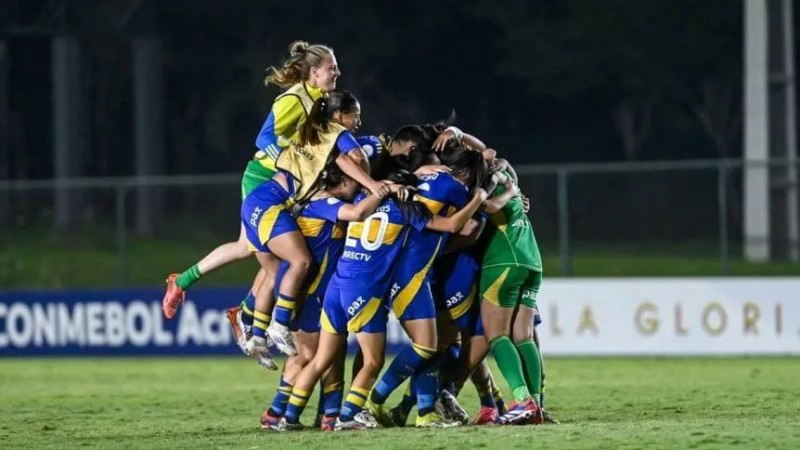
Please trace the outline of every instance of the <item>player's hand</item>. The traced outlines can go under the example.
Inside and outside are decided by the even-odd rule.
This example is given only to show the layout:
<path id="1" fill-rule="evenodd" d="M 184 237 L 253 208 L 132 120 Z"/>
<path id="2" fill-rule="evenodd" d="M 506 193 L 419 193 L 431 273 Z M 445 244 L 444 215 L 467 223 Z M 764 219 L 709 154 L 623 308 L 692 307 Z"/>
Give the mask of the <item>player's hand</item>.
<path id="1" fill-rule="evenodd" d="M 530 210 L 530 199 L 526 196 L 523 194 L 520 195 L 523 207 L 523 211 L 527 214 Z"/>
<path id="2" fill-rule="evenodd" d="M 456 137 L 455 132 L 451 130 L 446 130 L 438 135 L 436 139 L 432 145 L 432 149 L 437 152 L 442 151 L 445 147 L 448 142 Z"/>
<path id="3" fill-rule="evenodd" d="M 475 192 L 475 196 L 479 198 L 481 202 L 485 201 L 488 197 L 488 193 L 482 188 L 478 188 Z"/>
<path id="4" fill-rule="evenodd" d="M 518 196 L 520 195 L 520 191 L 518 187 L 514 181 L 511 177 L 506 177 L 506 179 L 504 183 L 503 184 L 506 190 L 506 191 L 511 192 L 513 196 Z"/>
<path id="5" fill-rule="evenodd" d="M 506 170 L 510 167 L 508 161 L 502 158 L 495 158 L 494 163 L 495 170 L 501 171 Z"/>
<path id="6" fill-rule="evenodd" d="M 399 200 L 403 202 L 406 202 L 411 200 L 415 194 L 416 190 L 415 188 L 408 186 L 398 185 L 394 185 L 396 188 L 394 193 Z"/>
<path id="7" fill-rule="evenodd" d="M 415 170 L 414 174 L 418 176 L 427 175 L 433 175 L 439 173 L 448 173 L 452 171 L 449 167 L 442 165 L 424 165 Z"/>
<path id="8" fill-rule="evenodd" d="M 371 194 L 379 196 L 382 194 L 380 194 L 381 190 L 385 184 L 384 182 L 377 181 L 373 181 L 369 186 L 365 186 L 369 191 Z"/>
<path id="9" fill-rule="evenodd" d="M 487 148 L 482 151 L 481 152 L 484 159 L 490 167 L 494 168 L 494 166 L 496 161 L 497 151 L 491 148 Z"/>

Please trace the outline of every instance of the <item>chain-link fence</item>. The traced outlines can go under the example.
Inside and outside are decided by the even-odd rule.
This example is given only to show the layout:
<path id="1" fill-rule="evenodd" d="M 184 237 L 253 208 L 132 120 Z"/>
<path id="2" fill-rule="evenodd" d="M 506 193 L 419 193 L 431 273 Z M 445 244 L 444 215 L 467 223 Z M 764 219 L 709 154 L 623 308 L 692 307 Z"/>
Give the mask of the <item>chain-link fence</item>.
<path id="1" fill-rule="evenodd" d="M 615 163 L 530 166 L 517 166 L 522 191 L 532 199 L 530 215 L 545 258 L 545 269 L 549 275 L 599 276 L 604 275 L 722 275 L 748 273 L 742 256 L 743 202 L 743 170 L 771 170 L 773 233 L 769 240 L 777 263 L 754 265 L 753 273 L 800 274 L 800 265 L 791 262 L 792 249 L 796 252 L 799 244 L 791 236 L 785 198 L 796 185 L 787 182 L 787 161 L 745 163 L 740 160 L 703 161 Z M 0 181 L 1 287 L 107 286 L 153 284 L 166 273 L 187 267 L 217 245 L 239 237 L 240 176 L 236 174 L 216 175 Z M 239 267 L 211 280 L 218 282 L 245 282 L 253 271 Z"/>

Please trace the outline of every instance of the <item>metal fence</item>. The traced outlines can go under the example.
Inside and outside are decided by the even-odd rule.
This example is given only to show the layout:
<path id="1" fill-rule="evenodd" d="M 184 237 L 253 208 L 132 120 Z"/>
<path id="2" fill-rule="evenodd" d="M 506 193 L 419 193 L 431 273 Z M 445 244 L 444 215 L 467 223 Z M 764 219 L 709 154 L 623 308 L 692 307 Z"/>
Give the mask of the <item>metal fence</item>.
<path id="1" fill-rule="evenodd" d="M 791 189 L 785 178 L 790 162 L 779 160 L 748 162 L 733 159 L 662 162 L 642 162 L 517 166 L 521 188 L 532 200 L 530 216 L 545 257 L 546 272 L 562 275 L 614 275 L 616 267 L 635 265 L 638 276 L 664 274 L 655 268 L 659 261 L 670 260 L 677 268 L 666 274 L 690 275 L 705 270 L 724 275 L 731 273 L 731 264 L 741 260 L 743 212 L 742 174 L 746 170 L 771 171 L 775 222 L 786 223 L 781 194 Z M 137 282 L 137 274 L 157 265 L 183 267 L 220 243 L 237 239 L 239 227 L 240 174 L 0 181 L 0 244 L 0 261 L 6 274 L 0 285 L 22 286 L 50 284 L 27 271 L 58 272 L 41 266 L 43 257 L 56 248 L 97 265 L 116 267 L 109 283 L 121 285 Z M 798 246 L 781 225 L 776 225 L 771 240 L 777 258 L 787 258 Z M 51 265 L 81 265 L 65 256 L 51 261 Z M 145 248 L 171 248 L 177 244 L 180 248 L 146 255 Z M 70 278 L 54 284 L 69 284 Z"/>

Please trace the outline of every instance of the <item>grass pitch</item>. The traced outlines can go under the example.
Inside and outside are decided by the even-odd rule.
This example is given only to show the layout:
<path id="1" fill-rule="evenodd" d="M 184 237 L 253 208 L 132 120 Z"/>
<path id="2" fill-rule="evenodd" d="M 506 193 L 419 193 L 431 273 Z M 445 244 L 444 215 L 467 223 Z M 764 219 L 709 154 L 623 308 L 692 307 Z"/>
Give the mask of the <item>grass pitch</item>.
<path id="1" fill-rule="evenodd" d="M 563 421 L 561 425 L 530 427 L 467 427 L 445 430 L 390 429 L 360 432 L 325 433 L 314 430 L 285 433 L 262 431 L 258 424 L 259 415 L 274 391 L 278 373 L 263 371 L 250 360 L 236 358 L 188 359 L 0 359 L 0 448 L 210 448 L 282 449 L 301 448 L 326 449 L 494 449 L 583 448 L 634 449 L 675 448 L 800 448 L 800 360 L 793 358 L 709 359 L 551 359 L 548 364 L 548 409 Z M 478 404 L 472 386 L 467 387 L 459 400 L 473 412 Z M 311 404 L 302 422 L 311 423 L 315 405 Z"/>

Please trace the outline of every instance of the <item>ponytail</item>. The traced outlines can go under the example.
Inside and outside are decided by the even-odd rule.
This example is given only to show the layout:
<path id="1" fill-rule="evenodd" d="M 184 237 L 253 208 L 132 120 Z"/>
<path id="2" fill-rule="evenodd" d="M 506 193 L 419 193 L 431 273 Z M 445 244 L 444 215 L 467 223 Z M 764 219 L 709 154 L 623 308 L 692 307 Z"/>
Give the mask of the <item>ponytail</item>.
<path id="1" fill-rule="evenodd" d="M 320 98 L 315 101 L 307 118 L 300 130 L 300 145 L 316 145 L 321 142 L 320 133 L 327 132 L 329 123 L 336 112 L 345 113 L 352 111 L 355 108 L 358 101 L 354 95 L 347 91 L 341 90 L 336 90 L 327 95 Z"/>
<path id="2" fill-rule="evenodd" d="M 290 57 L 285 61 L 281 67 L 277 68 L 273 66 L 267 69 L 267 75 L 264 80 L 265 85 L 273 84 L 285 89 L 303 81 L 308 79 L 311 68 L 321 66 L 326 56 L 333 54 L 333 50 L 328 46 L 320 44 L 310 44 L 304 41 L 295 41 L 289 46 Z"/>

